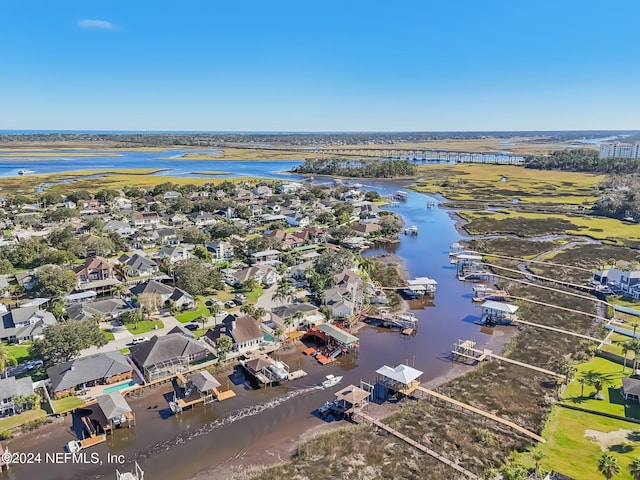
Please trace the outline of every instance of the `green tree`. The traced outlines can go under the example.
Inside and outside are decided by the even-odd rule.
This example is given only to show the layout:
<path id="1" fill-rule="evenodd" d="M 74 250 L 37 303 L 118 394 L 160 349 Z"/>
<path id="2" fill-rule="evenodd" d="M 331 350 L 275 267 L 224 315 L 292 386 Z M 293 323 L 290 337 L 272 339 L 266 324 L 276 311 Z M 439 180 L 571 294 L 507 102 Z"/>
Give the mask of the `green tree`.
<path id="1" fill-rule="evenodd" d="M 97 312 L 91 318 L 91 320 L 95 322 L 97 324 L 99 324 L 107 320 L 104 314 Z"/>
<path id="2" fill-rule="evenodd" d="M 124 312 L 122 317 L 125 324 L 133 324 L 135 329 L 139 328 L 138 327 L 138 323 L 144 319 L 144 315 L 141 308 L 133 308 L 135 309 L 128 310 Z"/>
<path id="3" fill-rule="evenodd" d="M 219 353 L 224 354 L 225 354 L 230 351 L 233 347 L 233 341 L 230 336 L 225 335 L 221 335 L 216 341 L 216 346 Z"/>
<path id="4" fill-rule="evenodd" d="M 67 295 L 77 286 L 77 278 L 73 272 L 54 265 L 45 265 L 37 270 L 35 274 L 35 291 L 43 295 L 58 297 Z"/>
<path id="5" fill-rule="evenodd" d="M 174 270 L 174 276 L 177 286 L 186 291 L 193 296 L 202 295 L 210 288 L 219 289 L 223 288 L 221 273 L 213 269 L 211 265 L 198 258 L 192 258 L 176 263 Z"/>
<path id="6" fill-rule="evenodd" d="M 255 310 L 254 315 L 257 320 L 261 320 L 262 319 L 266 316 L 267 312 L 265 308 L 261 307 L 257 307 Z"/>
<path id="7" fill-rule="evenodd" d="M 634 480 L 640 480 L 640 458 L 636 457 L 635 457 L 629 465 L 629 471 Z"/>
<path id="8" fill-rule="evenodd" d="M 126 287 L 122 284 L 118 283 L 112 286 L 112 294 L 118 298 L 121 298 L 126 291 L 127 291 Z"/>
<path id="9" fill-rule="evenodd" d="M 15 271 L 14 267 L 10 261 L 8 259 L 4 258 L 0 258 L 0 274 L 4 275 L 5 274 L 10 274 L 14 272 Z"/>
<path id="10" fill-rule="evenodd" d="M 79 320 L 69 320 L 62 322 L 58 322 L 52 325 L 47 326 L 43 331 L 43 338 L 34 340 L 30 352 L 33 357 L 41 359 L 46 362 L 51 363 L 58 363 L 68 361 L 76 357 L 82 350 L 92 346 L 102 346 L 106 344 L 106 339 L 94 321 L 89 320 L 85 321 Z"/>
<path id="11" fill-rule="evenodd" d="M 246 303 L 246 304 L 241 305 L 240 310 L 243 313 L 250 316 L 255 317 L 255 315 L 256 309 L 254 305 Z"/>
<path id="12" fill-rule="evenodd" d="M 9 366 L 13 366 L 17 365 L 17 361 L 10 351 L 5 343 L 0 342 L 0 370 L 4 376 L 6 372 L 6 368 Z"/>
<path id="13" fill-rule="evenodd" d="M 539 462 L 544 458 L 544 454 L 542 450 L 539 446 L 537 446 L 531 450 L 531 456 L 535 463 L 535 475 L 536 479 L 539 478 Z"/>
<path id="14" fill-rule="evenodd" d="M 62 320 L 66 314 L 63 302 L 58 299 L 57 299 L 52 302 L 52 303 L 49 309 L 49 310 L 55 317 L 58 321 Z"/>
<path id="15" fill-rule="evenodd" d="M 519 463 L 513 462 L 507 462 L 501 469 L 502 476 L 503 480 L 522 480 L 528 474 L 527 470 L 524 466 Z"/>
<path id="16" fill-rule="evenodd" d="M 564 355 L 556 368 L 557 372 L 565 377 L 563 383 L 566 385 L 571 381 L 576 374 L 577 370 L 572 359 L 570 355 Z"/>
<path id="17" fill-rule="evenodd" d="M 598 471 L 608 480 L 610 480 L 614 476 L 620 474 L 620 467 L 615 457 L 608 453 L 604 453 L 598 462 Z"/>

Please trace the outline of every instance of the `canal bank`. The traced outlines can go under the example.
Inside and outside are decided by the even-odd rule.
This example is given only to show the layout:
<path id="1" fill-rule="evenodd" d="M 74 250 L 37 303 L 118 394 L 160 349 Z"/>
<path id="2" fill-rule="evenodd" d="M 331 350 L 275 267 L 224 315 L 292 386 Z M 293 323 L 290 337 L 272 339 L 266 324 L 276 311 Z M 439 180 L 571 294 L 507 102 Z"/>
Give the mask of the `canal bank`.
<path id="1" fill-rule="evenodd" d="M 439 281 L 433 305 L 427 306 L 412 304 L 414 314 L 420 319 L 416 336 L 406 337 L 385 329 L 366 327 L 359 332 L 361 348 L 358 356 L 347 355 L 327 367 L 319 365 L 311 358 L 300 355 L 291 358 L 290 366 L 308 371 L 309 376 L 284 386 L 254 390 L 248 387 L 241 375 L 233 375 L 228 380 L 233 383 L 238 397 L 229 401 L 195 409 L 177 417 L 167 415 L 163 389 L 155 390 L 144 396 L 132 399 L 131 404 L 137 416 L 136 429 L 120 430 L 107 441 L 91 450 L 105 459 L 107 453 L 122 455 L 130 462 L 138 461 L 145 471 L 147 477 L 155 480 L 190 478 L 209 472 L 209 478 L 223 468 L 227 471 L 234 467 L 286 459 L 292 448 L 310 432 L 316 432 L 329 427 L 310 412 L 332 397 L 331 391 L 318 390 L 317 386 L 329 372 L 345 376 L 343 384 L 374 380 L 375 370 L 384 364 L 408 363 L 425 372 L 423 379 L 428 382 L 440 381 L 465 371 L 463 367 L 451 363 L 448 353 L 456 339 L 474 338 L 479 346 L 499 339 L 481 332 L 475 322 L 479 317 L 479 311 L 471 303 L 472 292 L 470 286 L 458 282 L 448 257 L 449 245 L 460 239 L 446 211 L 427 207 L 428 196 L 410 191 L 406 200 L 390 208 L 402 216 L 406 224 L 418 226 L 418 236 L 402 236 L 400 243 L 389 246 L 388 250 L 402 258 L 411 277 L 428 276 Z M 115 469 L 113 465 L 64 464 L 55 466 L 47 465 L 15 466 L 9 478 L 111 478 Z M 59 452 L 70 437 L 69 425 L 63 424 L 26 434 L 10 444 L 14 451 Z M 375 189 L 385 195 L 398 189 L 397 182 L 367 182 L 364 189 Z M 288 443 L 284 450 L 273 448 L 284 440 Z M 260 165 L 255 165 L 254 176 L 259 175 Z"/>

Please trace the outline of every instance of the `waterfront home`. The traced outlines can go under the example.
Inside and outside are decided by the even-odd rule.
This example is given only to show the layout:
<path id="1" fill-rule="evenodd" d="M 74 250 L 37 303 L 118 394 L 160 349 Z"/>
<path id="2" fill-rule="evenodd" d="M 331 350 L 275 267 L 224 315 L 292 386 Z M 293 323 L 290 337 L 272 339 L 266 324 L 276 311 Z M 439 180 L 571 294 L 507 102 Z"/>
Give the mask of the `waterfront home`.
<path id="1" fill-rule="evenodd" d="M 79 304 L 74 304 L 66 308 L 67 315 L 70 319 L 81 320 L 88 320 L 93 318 L 97 315 L 103 316 L 105 320 L 121 319 L 122 314 L 132 308 L 130 304 L 119 298 L 110 298 L 101 300 Z"/>
<path id="2" fill-rule="evenodd" d="M 352 226 L 351 228 L 355 233 L 356 235 L 364 237 L 368 237 L 373 235 L 379 232 L 383 228 L 379 224 L 375 223 L 362 223 Z"/>
<path id="3" fill-rule="evenodd" d="M 167 261 L 172 264 L 181 261 L 187 260 L 193 256 L 188 250 L 183 247 L 177 246 L 165 246 L 157 253 L 156 257 L 159 259 L 163 259 Z"/>
<path id="4" fill-rule="evenodd" d="M 220 240 L 221 241 L 214 241 L 206 242 L 205 246 L 208 251 L 212 253 L 215 259 L 222 260 L 233 258 L 234 254 L 234 247 L 228 242 Z"/>
<path id="5" fill-rule="evenodd" d="M 248 315 L 237 316 L 229 315 L 224 318 L 220 324 L 207 331 L 204 336 L 205 340 L 215 348 L 217 348 L 217 341 L 220 337 L 225 335 L 229 337 L 233 340 L 233 350 L 242 353 L 258 348 L 264 338 L 256 320 L 252 317 Z"/>
<path id="6" fill-rule="evenodd" d="M 109 352 L 95 354 L 55 365 L 47 369 L 47 373 L 50 379 L 50 388 L 53 397 L 60 398 L 69 395 L 73 395 L 91 386 L 111 384 L 132 378 L 133 369 L 121 352 L 116 350 Z"/>
<path id="7" fill-rule="evenodd" d="M 47 311 L 41 310 L 35 306 L 15 308 L 9 312 L 2 314 L 0 325 L 0 340 L 12 343 L 20 343 L 36 339 L 42 337 L 44 328 L 55 323 L 56 319 L 54 315 Z"/>
<path id="8" fill-rule="evenodd" d="M 77 277 L 80 284 L 98 280 L 113 279 L 115 278 L 115 270 L 114 265 L 104 258 L 100 256 L 95 256 L 86 259 L 82 265 L 76 266 L 73 270 Z"/>
<path id="9" fill-rule="evenodd" d="M 159 270 L 158 265 L 155 261 L 149 259 L 137 253 L 130 255 L 124 254 L 118 259 L 122 266 L 123 273 L 128 277 L 132 277 L 151 276 L 157 274 Z"/>
<path id="10" fill-rule="evenodd" d="M 133 212 L 131 215 L 131 222 L 133 226 L 138 227 L 153 225 L 157 225 L 162 221 L 156 212 Z"/>
<path id="11" fill-rule="evenodd" d="M 295 330 L 304 327 L 311 326 L 324 321 L 324 317 L 319 311 L 318 307 L 308 303 L 296 303 L 272 308 L 270 312 L 270 317 L 275 326 L 287 331 Z"/>
<path id="12" fill-rule="evenodd" d="M 404 364 L 400 364 L 394 368 L 384 365 L 376 371 L 376 383 L 384 388 L 384 397 L 393 394 L 400 393 L 406 395 L 410 395 L 421 382 L 421 377 L 423 372 Z"/>
<path id="13" fill-rule="evenodd" d="M 18 379 L 12 376 L 0 378 L 0 417 L 10 416 L 19 413 L 23 405 L 15 405 L 15 396 L 28 396 L 34 393 L 33 384 L 31 377 L 25 377 Z"/>
<path id="14" fill-rule="evenodd" d="M 150 340 L 131 347 L 130 357 L 143 374 L 147 381 L 152 381 L 189 370 L 189 363 L 204 359 L 210 351 L 205 346 L 183 335 L 176 333 L 171 333 L 161 337 L 154 335 Z"/>

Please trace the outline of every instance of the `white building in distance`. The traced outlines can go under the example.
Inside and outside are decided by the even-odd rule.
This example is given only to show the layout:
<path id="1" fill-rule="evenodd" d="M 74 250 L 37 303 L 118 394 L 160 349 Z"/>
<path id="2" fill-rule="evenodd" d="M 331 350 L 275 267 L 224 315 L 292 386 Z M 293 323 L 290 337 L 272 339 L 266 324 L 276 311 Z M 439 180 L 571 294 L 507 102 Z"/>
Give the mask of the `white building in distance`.
<path id="1" fill-rule="evenodd" d="M 600 145 L 599 158 L 603 159 L 606 158 L 632 158 L 636 159 L 640 158 L 640 141 L 632 144 L 617 142 L 611 143 L 603 143 Z"/>

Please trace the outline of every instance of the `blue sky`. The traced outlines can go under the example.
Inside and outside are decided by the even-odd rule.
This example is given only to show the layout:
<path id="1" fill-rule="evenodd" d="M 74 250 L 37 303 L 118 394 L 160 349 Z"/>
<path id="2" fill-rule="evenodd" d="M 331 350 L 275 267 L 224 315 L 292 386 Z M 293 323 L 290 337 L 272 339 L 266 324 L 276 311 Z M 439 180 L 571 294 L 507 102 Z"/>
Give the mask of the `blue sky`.
<path id="1" fill-rule="evenodd" d="M 310 2 L 269 1 L 57 0 L 0 0 L 0 129 L 214 130 L 277 131 L 378 131 L 608 129 L 640 129 L 640 30 L 637 26 L 640 4 L 637 0 L 597 2 L 460 0 L 387 2 L 353 0 Z"/>

